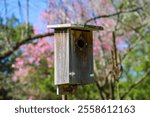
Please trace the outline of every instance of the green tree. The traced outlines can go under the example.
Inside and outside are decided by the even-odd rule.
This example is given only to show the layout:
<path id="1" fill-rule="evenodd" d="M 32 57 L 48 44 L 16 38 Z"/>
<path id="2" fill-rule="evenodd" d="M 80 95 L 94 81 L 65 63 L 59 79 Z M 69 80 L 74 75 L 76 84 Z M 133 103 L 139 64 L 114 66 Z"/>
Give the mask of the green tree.
<path id="1" fill-rule="evenodd" d="M 25 31 L 25 26 L 25 24 L 20 24 L 18 19 L 13 15 L 12 16 L 12 17 L 7 19 L 7 24 L 4 24 L 3 19 L 4 18 L 0 18 L 0 55 L 2 55 L 7 51 L 12 49 L 21 38 L 21 36 L 24 36 L 25 34 L 25 32 L 24 33 L 24 34 L 21 34 L 21 31 Z M 11 73 L 12 75 L 14 68 L 13 70 L 12 65 L 15 61 L 15 58 L 20 55 L 21 51 L 20 50 L 16 52 L 11 56 L 0 60 L 0 99 L 11 99 L 13 98 L 13 94 L 12 94 L 15 83 L 11 81 Z M 33 30 L 31 25 L 30 28 L 30 34 L 33 34 Z"/>

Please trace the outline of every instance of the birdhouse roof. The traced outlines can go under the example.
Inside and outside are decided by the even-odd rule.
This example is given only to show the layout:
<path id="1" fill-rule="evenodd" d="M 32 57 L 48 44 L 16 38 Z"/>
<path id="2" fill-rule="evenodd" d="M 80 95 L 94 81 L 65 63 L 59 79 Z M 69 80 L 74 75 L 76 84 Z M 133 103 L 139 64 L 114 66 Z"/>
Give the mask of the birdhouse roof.
<path id="1" fill-rule="evenodd" d="M 60 29 L 69 28 L 73 29 L 86 30 L 103 30 L 103 27 L 100 26 L 88 25 L 74 24 L 57 24 L 55 25 L 48 25 L 47 28 L 56 29 Z"/>

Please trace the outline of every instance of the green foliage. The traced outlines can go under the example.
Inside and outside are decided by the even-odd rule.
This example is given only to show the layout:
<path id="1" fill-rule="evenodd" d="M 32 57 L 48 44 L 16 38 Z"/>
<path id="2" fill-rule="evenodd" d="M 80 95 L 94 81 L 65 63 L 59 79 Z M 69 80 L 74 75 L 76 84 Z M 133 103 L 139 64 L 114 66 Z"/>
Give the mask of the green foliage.
<path id="1" fill-rule="evenodd" d="M 27 99 L 31 97 L 33 98 L 31 99 L 60 99 L 60 97 L 56 95 L 56 91 L 53 80 L 54 76 L 54 69 L 52 68 L 48 68 L 47 66 L 47 62 L 44 57 L 40 62 L 40 65 L 37 66 L 27 65 L 30 66 L 30 70 L 28 75 L 24 77 L 20 77 L 17 82 L 21 84 L 21 85 L 20 89 L 15 89 L 18 91 L 14 91 L 15 95 L 14 94 L 14 99 Z M 16 92 L 18 93 L 15 93 Z"/>
<path id="2" fill-rule="evenodd" d="M 0 29 L 0 40 L 3 41 L 9 41 L 10 44 L 20 41 L 22 38 L 26 36 L 26 24 L 20 24 L 18 19 L 17 19 L 13 14 L 11 18 L 7 18 L 7 22 L 6 20 L 7 23 L 4 24 L 2 18 L 1 18 L 0 27 L 1 31 Z M 29 25 L 29 35 L 33 35 L 33 29 L 31 25 Z"/>
<path id="3" fill-rule="evenodd" d="M 1 71 L 0 73 L 0 100 L 7 100 L 12 99 L 13 96 L 12 91 L 13 93 L 14 84 L 16 83 L 12 82 L 12 81 L 10 76 L 8 74 L 6 78 L 6 74 L 5 76 Z"/>
<path id="4" fill-rule="evenodd" d="M 6 51 L 10 49 L 11 49 L 11 45 L 13 47 L 17 42 L 21 40 L 24 35 L 25 37 L 25 24 L 20 24 L 18 19 L 13 15 L 12 16 L 12 17 L 7 19 L 7 23 L 5 24 L 4 25 L 3 18 L 0 17 L 0 55 L 1 55 Z M 14 95 L 13 93 L 15 88 L 19 86 L 19 89 L 21 86 L 18 82 L 18 84 L 12 81 L 11 76 L 12 72 L 13 74 L 14 68 L 13 70 L 12 65 L 15 61 L 15 58 L 20 55 L 20 51 L 15 52 L 12 56 L 6 58 L 2 60 L 0 60 L 0 99 L 12 99 Z M 33 30 L 32 26 L 29 26 L 30 33 L 29 33 L 30 35 L 33 34 Z"/>
<path id="5" fill-rule="evenodd" d="M 149 34 L 144 36 L 143 40 L 139 41 L 134 49 L 130 52 L 126 58 L 123 63 L 124 65 L 124 69 L 125 71 L 123 77 L 126 78 L 126 83 L 124 79 L 123 79 L 121 84 L 121 88 L 120 88 L 124 93 L 123 89 L 127 90 L 129 86 L 140 80 L 150 67 L 150 60 L 149 62 L 150 54 L 150 42 L 149 44 L 150 37 L 148 36 Z M 150 74 L 148 74 L 148 75 L 143 82 L 135 87 L 129 94 L 130 95 L 127 95 L 125 99 L 150 99 L 150 89 L 149 91 Z M 143 31 L 143 33 L 141 30 L 141 34 L 146 32 Z"/>
<path id="6" fill-rule="evenodd" d="M 148 76 L 144 82 L 143 82 L 139 85 L 134 88 L 129 94 L 126 98 L 127 99 L 131 99 L 136 100 L 134 99 L 139 100 L 149 100 L 150 98 L 150 89 L 149 91 L 150 87 L 150 84 L 149 86 L 150 80 L 150 76 Z"/>
<path id="7" fill-rule="evenodd" d="M 99 93 L 99 91 L 95 84 L 94 83 L 92 84 L 80 86 L 78 86 L 77 91 L 76 90 L 75 94 L 71 95 L 73 94 L 68 95 L 69 100 L 70 99 L 83 100 L 96 100 L 101 99 Z"/>

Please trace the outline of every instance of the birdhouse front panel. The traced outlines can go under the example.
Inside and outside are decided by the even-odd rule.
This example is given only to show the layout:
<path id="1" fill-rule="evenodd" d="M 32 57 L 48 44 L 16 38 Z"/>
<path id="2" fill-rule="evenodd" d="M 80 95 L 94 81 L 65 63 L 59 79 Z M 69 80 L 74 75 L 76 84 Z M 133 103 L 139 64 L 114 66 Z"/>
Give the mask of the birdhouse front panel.
<path id="1" fill-rule="evenodd" d="M 69 82 L 72 84 L 85 84 L 93 82 L 93 47 L 92 32 L 89 30 L 81 30 L 71 29 L 70 36 L 70 47 L 69 58 L 70 62 L 69 71 Z"/>

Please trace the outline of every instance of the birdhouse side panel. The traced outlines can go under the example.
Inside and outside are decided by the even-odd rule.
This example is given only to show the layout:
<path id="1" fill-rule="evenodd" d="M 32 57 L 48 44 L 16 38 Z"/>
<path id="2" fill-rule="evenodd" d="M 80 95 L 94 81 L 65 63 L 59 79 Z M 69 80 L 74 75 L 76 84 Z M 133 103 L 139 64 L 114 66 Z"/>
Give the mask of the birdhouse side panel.
<path id="1" fill-rule="evenodd" d="M 58 85 L 65 84 L 69 83 L 69 30 L 59 29 L 60 30 L 56 30 L 55 33 L 54 38 L 55 36 L 55 50 L 54 48 L 55 52 L 54 54 L 55 56 L 55 84 Z"/>

